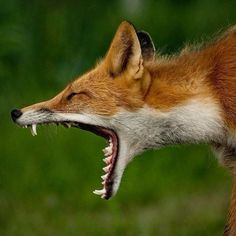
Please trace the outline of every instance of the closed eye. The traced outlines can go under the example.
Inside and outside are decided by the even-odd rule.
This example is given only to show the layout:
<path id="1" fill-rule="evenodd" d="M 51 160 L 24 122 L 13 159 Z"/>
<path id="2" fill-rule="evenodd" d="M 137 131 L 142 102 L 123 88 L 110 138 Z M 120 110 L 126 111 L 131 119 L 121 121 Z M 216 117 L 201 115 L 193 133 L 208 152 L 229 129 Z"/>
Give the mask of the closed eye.
<path id="1" fill-rule="evenodd" d="M 72 99 L 72 97 L 73 97 L 79 93 L 73 92 L 69 94 L 66 98 L 67 101 L 68 99 L 68 101 Z"/>
<path id="2" fill-rule="evenodd" d="M 74 96 L 79 95 L 85 95 L 89 97 L 90 97 L 88 93 L 84 91 L 80 92 L 73 92 L 71 93 L 66 97 L 67 101 L 70 101 Z"/>

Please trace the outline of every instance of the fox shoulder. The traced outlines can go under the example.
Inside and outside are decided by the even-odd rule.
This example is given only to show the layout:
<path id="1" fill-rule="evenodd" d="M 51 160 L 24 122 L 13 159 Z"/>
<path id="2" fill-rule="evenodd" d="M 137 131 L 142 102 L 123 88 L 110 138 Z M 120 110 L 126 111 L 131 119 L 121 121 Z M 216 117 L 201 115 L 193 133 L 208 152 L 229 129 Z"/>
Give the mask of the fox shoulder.
<path id="1" fill-rule="evenodd" d="M 219 99 L 225 114 L 224 115 L 227 123 L 231 126 L 236 126 L 236 25 L 224 33 L 213 45 L 211 49 L 212 51 L 212 66 L 209 78 L 212 84 Z"/>

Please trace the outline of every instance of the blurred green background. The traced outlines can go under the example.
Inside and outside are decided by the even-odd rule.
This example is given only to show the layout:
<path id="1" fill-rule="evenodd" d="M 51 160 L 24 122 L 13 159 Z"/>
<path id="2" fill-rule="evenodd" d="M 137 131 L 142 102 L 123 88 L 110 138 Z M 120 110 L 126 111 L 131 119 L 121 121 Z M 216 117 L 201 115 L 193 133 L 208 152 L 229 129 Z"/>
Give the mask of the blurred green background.
<path id="1" fill-rule="evenodd" d="M 126 169 L 120 189 L 116 197 L 109 201 L 105 201 L 91 193 L 100 186 L 100 177 L 102 173 L 102 154 L 101 150 L 104 146 L 104 140 L 89 133 L 76 129 L 66 129 L 62 127 L 39 127 L 38 136 L 33 138 L 28 130 L 17 127 L 11 120 L 9 114 L 12 108 L 19 108 L 52 97 L 70 81 L 90 68 L 106 51 L 119 23 L 125 19 L 134 23 L 138 29 L 149 31 L 157 48 L 163 53 L 177 52 L 187 42 L 201 42 L 220 30 L 236 22 L 236 1 L 191 0 L 174 1 L 168 0 L 134 0 L 104 1 L 40 0 L 36 1 L 12 0 L 0 2 L 0 78 L 1 82 L 0 99 L 0 149 L 0 236 L 103 235 L 182 235 L 211 235 L 221 235 L 223 228 L 230 196 L 231 180 L 226 170 L 220 167 L 208 148 L 204 146 L 187 146 L 166 148 L 158 151 L 149 151 L 138 157 Z"/>

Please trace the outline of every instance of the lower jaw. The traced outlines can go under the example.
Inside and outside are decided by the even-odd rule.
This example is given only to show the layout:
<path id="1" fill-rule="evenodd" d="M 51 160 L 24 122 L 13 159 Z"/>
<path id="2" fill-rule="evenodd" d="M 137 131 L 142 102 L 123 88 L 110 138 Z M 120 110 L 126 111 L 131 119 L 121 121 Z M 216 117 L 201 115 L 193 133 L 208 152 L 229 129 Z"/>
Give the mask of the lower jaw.
<path id="1" fill-rule="evenodd" d="M 103 189 L 101 190 L 95 190 L 94 193 L 101 196 L 101 198 L 109 200 L 114 194 L 114 190 L 113 192 L 115 178 L 114 175 L 119 153 L 119 139 L 117 133 L 113 130 L 103 127 L 92 125 L 81 123 L 73 123 L 72 126 L 75 127 L 94 133 L 99 136 L 101 136 L 106 139 L 109 144 L 110 145 L 106 148 L 112 148 L 111 154 L 109 155 L 112 155 L 111 159 L 109 163 L 105 163 L 110 167 L 108 171 L 105 171 L 105 175 L 102 176 L 103 182 L 102 181 Z"/>
<path id="2" fill-rule="evenodd" d="M 110 168 L 108 171 L 105 171 L 106 179 L 104 179 L 103 183 L 104 193 L 102 194 L 95 193 L 102 196 L 102 198 L 107 199 L 111 198 L 114 194 L 114 183 L 115 179 L 114 175 L 119 153 L 119 140 L 118 136 L 115 131 L 112 130 L 107 128 L 90 125 L 77 122 L 67 121 L 63 121 L 59 122 L 52 122 L 33 124 L 24 125 L 24 127 L 29 127 L 33 136 L 37 135 L 36 126 L 38 125 L 42 125 L 46 124 L 48 125 L 57 123 L 55 124 L 60 124 L 67 128 L 74 127 L 86 130 L 94 133 L 98 135 L 103 137 L 108 140 L 112 139 L 113 148 L 112 153 L 112 159 L 110 163 L 109 162 Z M 98 190 L 96 191 L 100 191 L 102 190 Z"/>

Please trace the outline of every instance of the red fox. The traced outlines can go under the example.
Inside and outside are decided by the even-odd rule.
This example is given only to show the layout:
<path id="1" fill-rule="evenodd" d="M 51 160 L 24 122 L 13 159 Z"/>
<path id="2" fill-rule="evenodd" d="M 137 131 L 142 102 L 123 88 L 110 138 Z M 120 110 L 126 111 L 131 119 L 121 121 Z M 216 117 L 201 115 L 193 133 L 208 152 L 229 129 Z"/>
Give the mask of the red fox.
<path id="1" fill-rule="evenodd" d="M 158 149 L 169 144 L 198 143 L 206 143 L 212 146 L 220 161 L 235 175 L 236 171 L 236 40 L 236 28 L 231 28 L 215 40 L 200 47 L 185 48 L 177 55 L 169 57 L 162 56 L 155 53 L 155 47 L 149 34 L 143 31 L 138 32 L 130 22 L 125 21 L 120 24 L 108 51 L 103 60 L 94 68 L 66 86 L 66 88 L 52 99 L 29 106 L 20 110 L 15 109 L 10 113 L 14 122 L 23 127 L 30 127 L 33 135 L 37 134 L 36 129 L 37 125 L 48 123 L 57 123 L 69 127 L 76 127 L 90 131 L 107 139 L 108 146 L 103 150 L 105 156 L 104 161 L 106 165 L 103 169 L 105 173 L 102 177 L 102 189 L 93 191 L 103 198 L 108 199 L 116 194 L 119 187 L 123 172 L 128 163 L 138 154 L 148 149 Z M 233 191 L 232 203 L 224 235 L 236 235 L 236 186 Z"/>

